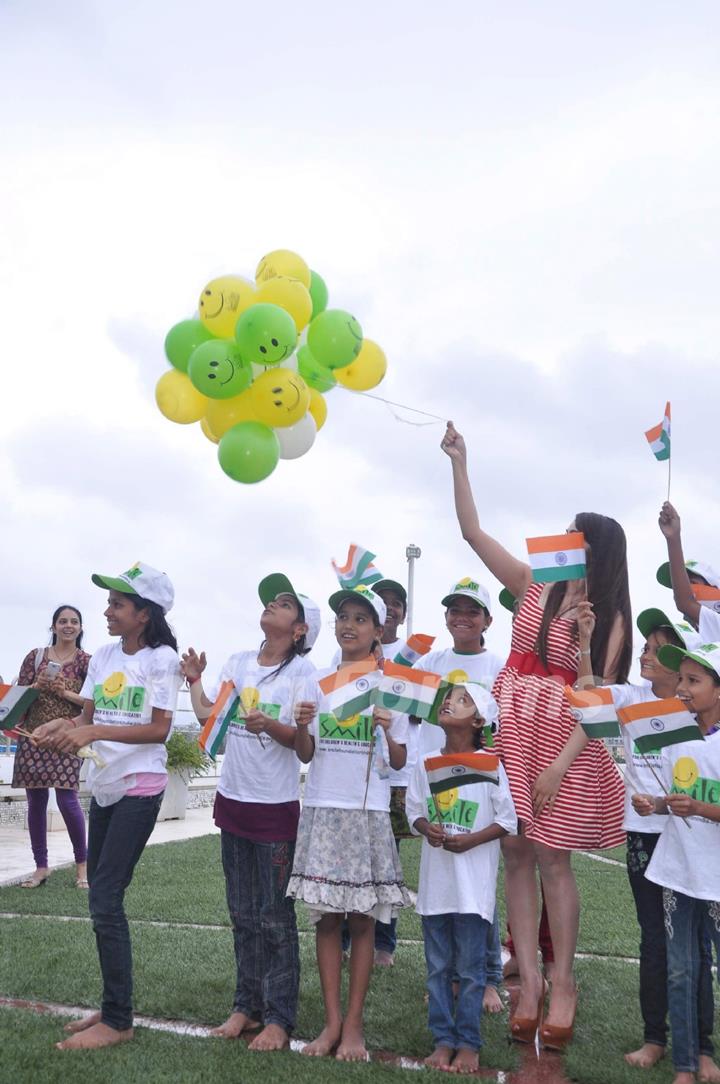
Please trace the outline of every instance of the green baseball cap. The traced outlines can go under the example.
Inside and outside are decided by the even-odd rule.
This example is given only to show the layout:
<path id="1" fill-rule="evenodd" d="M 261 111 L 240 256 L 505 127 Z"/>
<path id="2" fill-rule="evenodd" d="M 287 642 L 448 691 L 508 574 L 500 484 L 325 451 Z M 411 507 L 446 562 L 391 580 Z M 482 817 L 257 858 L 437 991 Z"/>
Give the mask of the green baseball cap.
<path id="1" fill-rule="evenodd" d="M 120 593 L 133 595 L 158 604 L 165 614 L 171 609 L 174 601 L 174 588 L 167 574 L 159 571 L 138 560 L 131 568 L 115 577 L 94 573 L 90 578 L 95 585 L 108 590 L 114 590 Z"/>
<path id="2" fill-rule="evenodd" d="M 407 609 L 407 592 L 405 587 L 397 581 L 390 579 L 381 579 L 372 585 L 372 591 L 379 595 L 384 591 L 394 591 L 399 597 Z"/>
<path id="3" fill-rule="evenodd" d="M 637 628 L 645 638 L 658 629 L 664 627 L 672 629 L 678 636 L 686 648 L 691 647 L 700 640 L 693 627 L 685 622 L 673 622 L 664 611 L 657 608 L 649 608 L 639 614 L 636 621 Z"/>
<path id="4" fill-rule="evenodd" d="M 303 608 L 305 624 L 309 627 L 305 637 L 306 648 L 312 648 L 318 637 L 321 627 L 321 614 L 319 606 L 312 599 L 296 590 L 287 576 L 283 573 L 272 573 L 262 579 L 258 586 L 258 592 L 261 602 L 266 607 L 280 595 L 286 594 L 290 595 L 298 601 Z"/>
<path id="5" fill-rule="evenodd" d="M 671 670 L 678 671 L 684 658 L 691 659 L 714 673 L 720 678 L 720 645 L 712 643 L 699 645 L 692 651 L 679 648 L 673 645 L 665 645 L 658 650 L 658 659 L 662 665 Z"/>
<path id="6" fill-rule="evenodd" d="M 693 573 L 704 579 L 709 586 L 720 588 L 720 575 L 707 563 L 696 560 L 689 560 L 685 562 L 685 567 L 688 573 Z M 668 588 L 672 588 L 672 582 L 669 562 L 665 562 L 658 568 L 656 576 L 658 582 L 663 586 Z"/>
<path id="7" fill-rule="evenodd" d="M 517 600 L 513 594 L 506 588 L 503 588 L 498 596 L 500 604 L 506 609 L 512 613 L 514 613 Z"/>

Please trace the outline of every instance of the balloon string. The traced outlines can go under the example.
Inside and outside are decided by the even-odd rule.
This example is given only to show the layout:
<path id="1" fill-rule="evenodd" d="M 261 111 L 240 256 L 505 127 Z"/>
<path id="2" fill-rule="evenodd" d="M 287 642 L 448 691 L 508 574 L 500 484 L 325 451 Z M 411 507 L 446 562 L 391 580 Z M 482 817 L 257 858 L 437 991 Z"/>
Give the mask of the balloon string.
<path id="1" fill-rule="evenodd" d="M 385 398 L 366 392 L 358 392 L 348 388 L 342 388 L 354 394 L 373 399 L 381 402 L 385 404 L 390 408 L 394 407 L 427 417 L 433 419 L 433 421 L 427 422 L 413 422 L 399 416 L 392 411 L 390 411 L 397 420 L 402 423 L 417 426 L 425 426 L 434 424 L 438 422 L 446 423 L 446 418 L 403 404 L 388 400 Z M 339 383 L 336 387 L 343 387 Z"/>

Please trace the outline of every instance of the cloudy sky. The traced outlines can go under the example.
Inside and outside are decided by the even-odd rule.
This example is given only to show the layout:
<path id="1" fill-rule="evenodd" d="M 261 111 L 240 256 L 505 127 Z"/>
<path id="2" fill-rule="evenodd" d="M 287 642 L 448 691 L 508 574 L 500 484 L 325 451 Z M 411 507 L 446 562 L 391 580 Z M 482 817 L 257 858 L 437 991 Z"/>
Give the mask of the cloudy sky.
<path id="1" fill-rule="evenodd" d="M 416 630 L 443 633 L 440 599 L 456 577 L 473 573 L 496 594 L 499 587 L 462 542 L 454 520 L 448 462 L 438 449 L 442 425 L 404 425 L 382 404 L 339 389 L 328 394 L 329 419 L 310 453 L 249 488 L 225 478 L 198 426 L 173 426 L 155 408 L 152 388 L 166 367 L 161 343 L 169 326 L 192 313 L 201 287 L 217 273 L 252 274 L 260 255 L 276 246 L 298 250 L 328 281 L 332 304 L 350 309 L 389 356 L 389 372 L 378 394 L 454 419 L 467 438 L 482 523 L 518 555 L 527 535 L 560 532 L 578 510 L 601 511 L 619 518 L 628 532 L 634 607 L 671 601 L 653 579 L 665 547 L 655 523 L 667 479 L 642 438 L 673 400 L 673 496 L 683 518 L 687 554 L 720 564 L 720 517 L 715 442 L 720 316 L 717 289 L 720 76 L 716 48 L 720 14 L 715 3 L 469 2 L 274 3 L 80 0 L 72 5 L 6 0 L 0 7 L 2 126 L 0 165 L 2 333 L 0 476 L 6 506 L 0 542 L 3 569 L 0 673 L 12 678 L 24 653 L 42 643 L 55 604 L 73 601 L 84 611 L 89 648 L 104 642 L 104 596 L 88 582 L 91 571 L 117 573 L 139 558 L 168 571 L 177 589 L 174 623 L 181 644 L 207 648 L 213 670 L 229 653 L 258 642 L 256 582 L 269 571 L 283 569 L 323 604 L 334 586 L 330 558 L 343 559 L 351 540 L 372 548 L 385 575 L 405 577 L 405 545 L 414 541 L 424 551 L 417 570 Z M 488 644 L 501 654 L 508 646 L 509 620 L 501 614 Z M 323 664 L 334 647 L 328 610 L 316 661 Z"/>

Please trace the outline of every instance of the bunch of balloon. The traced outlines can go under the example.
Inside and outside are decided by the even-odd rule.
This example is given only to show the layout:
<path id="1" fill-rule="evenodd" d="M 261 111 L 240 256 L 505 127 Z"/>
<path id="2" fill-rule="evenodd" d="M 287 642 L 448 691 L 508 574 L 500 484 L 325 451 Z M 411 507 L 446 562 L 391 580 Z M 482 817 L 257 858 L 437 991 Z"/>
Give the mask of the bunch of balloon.
<path id="1" fill-rule="evenodd" d="M 262 481 L 274 471 L 280 459 L 296 459 L 309 452 L 328 415 L 325 395 L 339 384 L 354 391 L 367 391 L 381 383 L 387 367 L 386 357 L 378 345 L 363 336 L 362 327 L 350 312 L 328 308 L 328 292 L 325 282 L 297 253 L 279 249 L 263 257 L 257 267 L 254 283 L 233 274 L 211 280 L 200 293 L 197 315 L 172 326 L 165 339 L 165 354 L 171 366 L 156 385 L 156 402 L 163 416 L 178 424 L 198 423 L 205 437 L 217 445 L 220 468 L 233 480 L 248 484 Z"/>

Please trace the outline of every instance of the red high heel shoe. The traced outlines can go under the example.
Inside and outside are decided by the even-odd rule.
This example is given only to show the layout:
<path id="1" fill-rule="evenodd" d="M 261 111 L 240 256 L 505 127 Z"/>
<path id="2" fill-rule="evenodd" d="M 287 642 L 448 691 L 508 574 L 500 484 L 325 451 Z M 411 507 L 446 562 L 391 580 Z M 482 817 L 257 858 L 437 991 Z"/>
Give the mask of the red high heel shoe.
<path id="1" fill-rule="evenodd" d="M 537 1005 L 537 1015 L 531 1018 L 511 1015 L 509 1022 L 510 1038 L 514 1041 L 527 1044 L 534 1043 L 537 1032 L 542 1023 L 544 1002 L 548 987 L 546 982 L 543 978 L 541 992 Z"/>
<path id="2" fill-rule="evenodd" d="M 572 1041 L 574 1032 L 574 1022 L 577 1009 L 577 1004 L 579 988 L 576 986 L 575 990 L 574 1005 L 571 1023 L 567 1026 L 560 1026 L 548 1024 L 544 1024 L 540 1030 L 540 1038 L 542 1046 L 546 1049 L 561 1052 L 565 1050 L 568 1044 Z"/>

